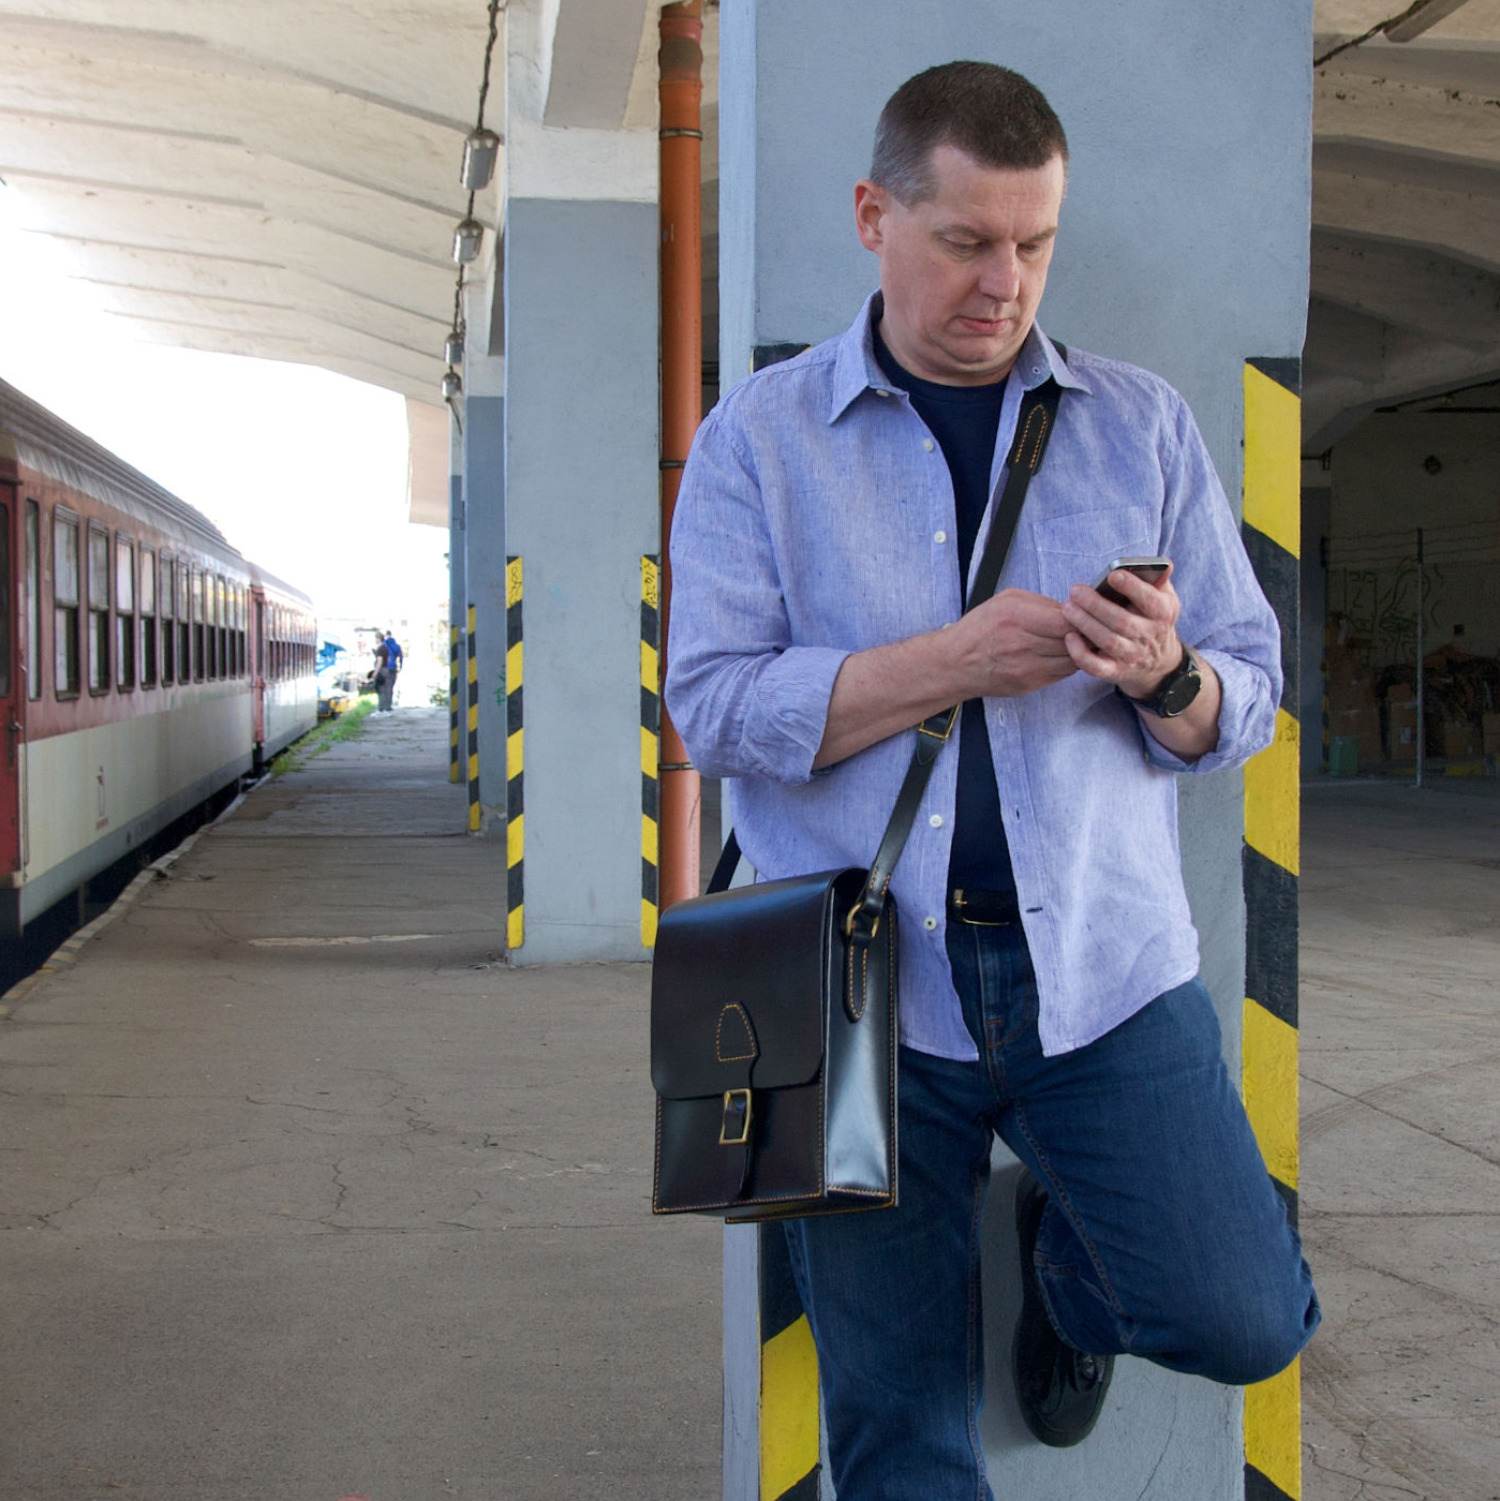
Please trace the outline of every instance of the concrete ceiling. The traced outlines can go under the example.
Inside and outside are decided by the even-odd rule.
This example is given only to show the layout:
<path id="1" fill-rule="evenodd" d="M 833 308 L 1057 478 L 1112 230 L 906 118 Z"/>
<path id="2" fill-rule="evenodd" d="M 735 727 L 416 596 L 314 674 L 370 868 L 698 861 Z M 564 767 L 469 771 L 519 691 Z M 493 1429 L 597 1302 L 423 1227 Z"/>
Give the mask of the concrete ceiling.
<path id="1" fill-rule="evenodd" d="M 1398 34 L 1417 33 L 1402 43 L 1378 34 L 1315 68 L 1311 288 L 1304 370 L 1304 453 L 1320 453 L 1377 407 L 1500 376 L 1500 0 L 1435 0 L 1428 8 L 1413 6 Z M 1404 11 L 1391 0 L 1315 0 L 1316 58 Z"/>
<path id="2" fill-rule="evenodd" d="M 451 239 L 468 199 L 458 180 L 464 136 L 474 125 L 489 26 L 483 0 L 66 0 L 0 0 L 0 174 L 15 193 L 24 225 L 53 237 L 66 251 L 73 273 L 99 288 L 105 307 L 144 339 L 216 351 L 314 363 L 428 402 L 436 402 L 456 284 Z M 486 120 L 503 118 L 503 53 L 487 103 Z M 495 224 L 498 192 L 492 185 L 475 216 Z"/>
<path id="3" fill-rule="evenodd" d="M 457 177 L 463 138 L 474 121 L 488 29 L 483 0 L 0 0 L 0 175 L 12 186 L 27 227 L 52 236 L 111 311 L 145 340 L 318 364 L 436 405 L 454 293 L 451 233 L 467 202 Z M 1305 362 L 1305 451 L 1320 451 L 1377 406 L 1500 375 L 1500 0 L 1432 0 L 1390 38 L 1379 33 L 1314 70 L 1312 290 Z M 511 0 L 552 16 L 546 125 L 608 126 L 642 98 L 642 70 L 653 63 L 654 0 Z M 1314 0 L 1317 57 L 1402 13 L 1397 0 Z M 713 332 L 716 6 L 710 0 L 705 100 L 706 331 Z M 497 130 L 504 118 L 504 13 L 485 117 Z M 500 209 L 493 186 L 475 208 L 494 227 Z"/>

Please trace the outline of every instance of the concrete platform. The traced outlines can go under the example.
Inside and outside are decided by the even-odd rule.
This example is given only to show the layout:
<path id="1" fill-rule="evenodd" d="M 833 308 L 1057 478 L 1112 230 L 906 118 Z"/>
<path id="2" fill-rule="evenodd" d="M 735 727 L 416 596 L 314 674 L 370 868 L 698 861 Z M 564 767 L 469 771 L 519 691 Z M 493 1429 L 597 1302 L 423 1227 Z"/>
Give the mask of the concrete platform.
<path id="1" fill-rule="evenodd" d="M 718 1493 L 720 1466 L 719 1228 L 710 1222 L 655 1223 L 649 1214 L 652 1102 L 647 1067 L 646 965 L 518 971 L 503 967 L 504 844 L 464 837 L 464 790 L 446 783 L 447 713 L 406 709 L 254 793 L 62 972 L 33 989 L 0 1031 L 0 1129 L 6 1184 L 0 1196 L 0 1493 L 10 1501 L 194 1498 L 198 1501 L 432 1501 L 439 1497 L 693 1501 Z"/>
<path id="2" fill-rule="evenodd" d="M 648 1212 L 651 1123 L 644 964 L 513 971 L 502 964 L 503 846 L 462 836 L 464 792 L 446 782 L 446 715 L 407 709 L 255 792 L 59 972 L 29 991 L 0 1030 L 0 1494 L 8 1501 L 345 1501 L 479 1501 L 712 1501 L 720 1487 L 719 1230 L 708 1221 L 653 1222 Z M 1303 869 L 1304 1229 L 1329 1317 L 1306 1361 L 1307 1501 L 1489 1501 L 1500 1496 L 1500 1127 L 1500 783 L 1452 783 L 1419 794 L 1403 786 L 1328 785 L 1307 792 Z"/>
<path id="3" fill-rule="evenodd" d="M 1305 792 L 1302 879 L 1302 1227 L 1327 1317 L 1304 1360 L 1305 1497 L 1313 1501 L 1496 1501 L 1500 1496 L 1500 780 L 1436 778 L 1421 793 L 1404 784 L 1325 784 Z"/>

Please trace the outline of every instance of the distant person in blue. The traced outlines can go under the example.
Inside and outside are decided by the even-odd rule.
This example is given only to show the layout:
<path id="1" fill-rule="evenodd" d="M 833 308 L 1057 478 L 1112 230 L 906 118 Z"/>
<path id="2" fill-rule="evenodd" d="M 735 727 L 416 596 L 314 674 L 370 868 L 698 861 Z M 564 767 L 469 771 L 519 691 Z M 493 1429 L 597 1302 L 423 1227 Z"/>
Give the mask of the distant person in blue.
<path id="1" fill-rule="evenodd" d="M 1257 583 L 1204 443 L 1182 396 L 1144 369 L 1052 343 L 1036 324 L 1068 176 L 1067 138 L 1045 97 L 1016 72 L 966 61 L 924 71 L 897 90 L 879 119 L 871 174 L 854 187 L 855 230 L 879 263 L 879 284 L 846 333 L 734 386 L 701 425 L 687 465 L 672 535 L 674 590 L 666 700 L 699 771 L 726 779 L 727 809 L 745 855 L 762 879 L 870 863 L 890 814 L 922 719 L 962 703 L 957 743 L 939 758 L 892 887 L 901 917 L 898 1207 L 787 1222 L 790 1259 L 817 1348 L 834 1482 L 840 1501 L 989 1501 L 979 1435 L 983 1374 L 979 1233 L 996 1132 L 1024 1164 L 1015 1205 L 1024 1295 L 1011 1359 L 1022 1413 L 1036 1439 L 1062 1448 L 1094 1428 L 1121 1352 L 1230 1384 L 1257 1383 L 1290 1365 L 1321 1317 L 1309 1271 L 1223 1060 L 1216 1012 L 1203 984 L 1178 853 L 1178 779 L 1239 765 L 1270 742 L 1282 685 L 1279 626 Z M 1061 390 L 1056 429 L 1027 497 L 997 594 L 965 615 L 961 603 L 1004 482 L 1023 392 L 1052 380 Z M 1109 565 L 1136 555 L 1167 555 L 1173 567 L 1153 584 Z M 1122 604 L 1096 590 L 1106 573 Z"/>
<path id="2" fill-rule="evenodd" d="M 388 715 L 394 712 L 393 701 L 397 678 L 403 664 L 404 657 L 400 645 L 389 631 L 382 629 L 381 638 L 375 650 L 376 668 L 375 677 L 378 699 L 378 706 L 375 714 Z"/>

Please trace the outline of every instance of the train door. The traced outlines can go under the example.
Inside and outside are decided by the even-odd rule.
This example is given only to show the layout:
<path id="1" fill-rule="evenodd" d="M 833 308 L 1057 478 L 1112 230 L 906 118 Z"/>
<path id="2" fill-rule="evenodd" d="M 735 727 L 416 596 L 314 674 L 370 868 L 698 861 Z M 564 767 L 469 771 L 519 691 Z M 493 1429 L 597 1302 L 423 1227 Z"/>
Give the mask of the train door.
<path id="1" fill-rule="evenodd" d="M 0 753 L 0 870 L 17 871 L 21 869 L 21 808 L 23 772 L 23 725 L 21 717 L 24 693 L 17 655 L 18 622 L 15 559 L 17 551 L 13 529 L 16 511 L 16 486 L 0 483 L 0 712 L 4 725 L 4 746 Z M 32 606 L 27 600 L 28 618 Z"/>

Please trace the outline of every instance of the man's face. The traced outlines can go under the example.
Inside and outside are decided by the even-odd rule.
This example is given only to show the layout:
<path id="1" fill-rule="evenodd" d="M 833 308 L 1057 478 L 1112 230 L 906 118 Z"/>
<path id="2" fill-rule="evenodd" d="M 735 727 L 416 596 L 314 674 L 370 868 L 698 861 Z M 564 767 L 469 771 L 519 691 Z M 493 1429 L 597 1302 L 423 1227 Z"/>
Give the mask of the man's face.
<path id="1" fill-rule="evenodd" d="M 1031 328 L 1046 282 L 1065 185 L 1065 167 L 1059 155 L 1040 168 L 1021 170 L 984 167 L 956 147 L 941 144 L 931 156 L 936 195 L 908 207 L 871 181 L 863 180 L 855 188 L 856 223 L 862 243 L 879 257 L 884 305 L 880 333 L 895 359 L 912 374 L 941 384 L 976 385 L 996 381 L 1008 373 Z"/>

